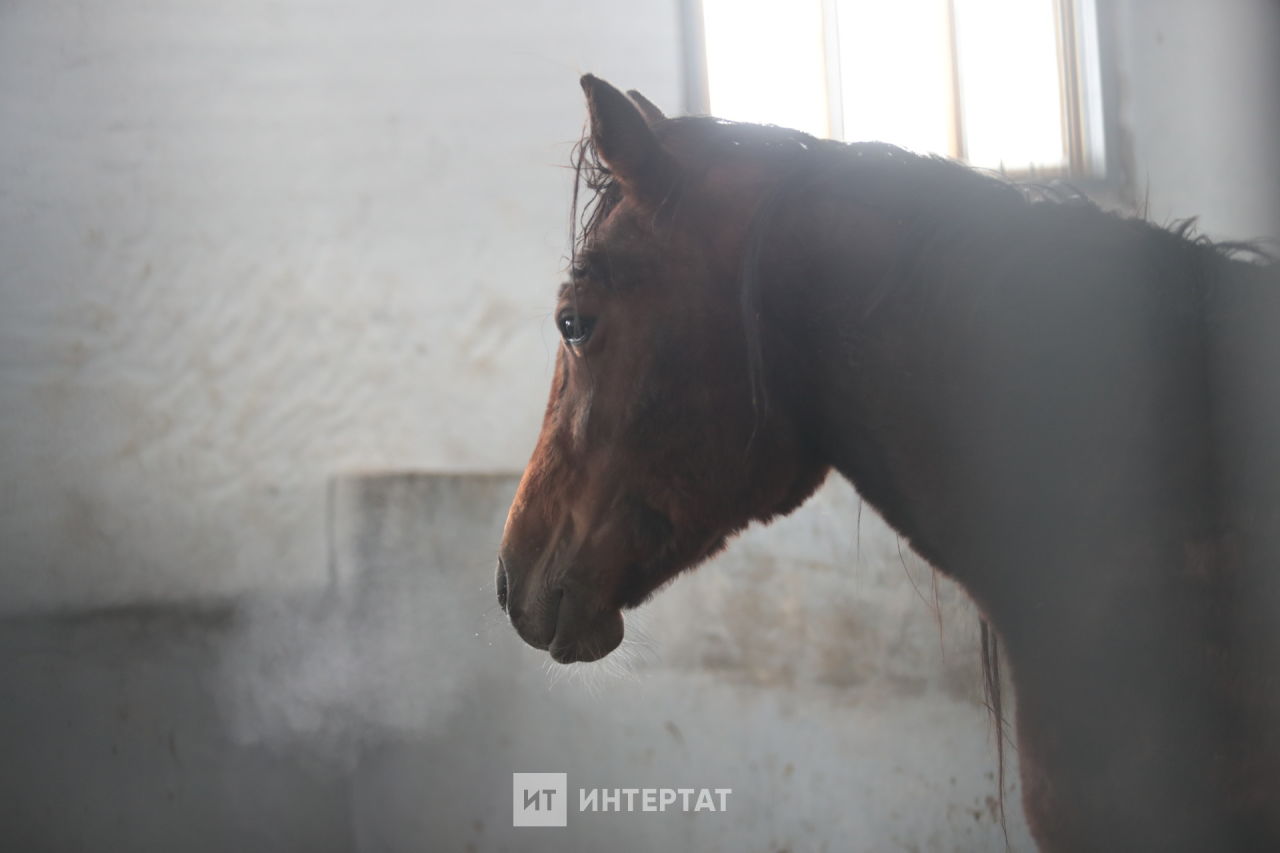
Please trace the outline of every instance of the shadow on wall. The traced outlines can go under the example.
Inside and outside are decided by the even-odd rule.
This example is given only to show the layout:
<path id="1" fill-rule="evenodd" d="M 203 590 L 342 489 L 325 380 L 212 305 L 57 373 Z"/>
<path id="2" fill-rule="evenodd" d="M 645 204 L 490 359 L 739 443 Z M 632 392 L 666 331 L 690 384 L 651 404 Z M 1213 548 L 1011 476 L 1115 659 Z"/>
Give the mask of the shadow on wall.
<path id="1" fill-rule="evenodd" d="M 975 614 L 959 593 L 911 555 L 843 482 L 833 482 L 791 519 L 746 534 L 719 559 L 682 579 L 628 619 L 628 639 L 615 657 L 566 670 L 521 644 L 496 606 L 492 585 L 493 554 L 515 480 L 509 477 L 388 475 L 343 480 L 334 489 L 334 581 L 312 596 L 258 597 L 220 608 L 124 609 L 70 617 L 12 619 L 0 625 L 4 772 L 0 786 L 0 835 L 23 849 L 494 850 L 991 850 L 1005 846 L 996 817 L 994 744 L 980 693 Z M 726 812 L 579 813 L 577 788 L 731 787 Z M 568 773 L 569 826 L 558 830 L 512 828 L 512 772 Z M 1012 849 L 1032 850 L 1012 786 L 1007 795 Z"/>

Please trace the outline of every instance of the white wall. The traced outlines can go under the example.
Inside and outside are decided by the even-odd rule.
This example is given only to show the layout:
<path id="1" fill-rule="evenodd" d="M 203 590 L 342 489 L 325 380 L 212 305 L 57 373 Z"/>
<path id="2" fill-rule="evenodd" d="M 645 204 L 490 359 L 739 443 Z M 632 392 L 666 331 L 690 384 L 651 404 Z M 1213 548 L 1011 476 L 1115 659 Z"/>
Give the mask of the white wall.
<path id="1" fill-rule="evenodd" d="M 1149 218 L 1160 223 L 1197 215 L 1204 232 L 1218 239 L 1280 238 L 1280 2 L 1269 0 L 1102 0 L 1102 26 L 1111 25 L 1119 67 L 1117 76 L 1120 143 L 1133 196 L 1139 207 L 1149 199 Z"/>
<path id="2" fill-rule="evenodd" d="M 361 469 L 519 470 L 533 444 L 545 396 L 553 333 L 546 319 L 566 246 L 569 151 L 585 116 L 576 77 L 588 69 L 678 108 L 680 88 L 677 0 L 471 0 L 461 3 L 402 0 L 201 0 L 197 2 L 13 0 L 0 9 L 0 610 L 235 593 L 260 586 L 304 584 L 325 578 L 324 489 L 329 475 Z"/>
<path id="3" fill-rule="evenodd" d="M 0 6 L 0 484 L 0 610 L 234 593 L 267 585 L 304 585 L 325 578 L 324 489 L 330 475 L 368 469 L 519 470 L 531 448 L 545 393 L 554 336 L 546 317 L 565 247 L 569 176 L 563 168 L 583 118 L 577 73 L 592 70 L 676 109 L 681 91 L 677 0 L 477 0 L 469 2 L 250 0 L 84 3 L 14 0 Z M 1118 46 L 1121 125 L 1135 187 L 1157 220 L 1200 214 L 1206 231 L 1221 238 L 1280 234 L 1280 192 L 1274 128 L 1280 127 L 1280 5 L 1271 0 L 1113 0 L 1103 11 Z"/>

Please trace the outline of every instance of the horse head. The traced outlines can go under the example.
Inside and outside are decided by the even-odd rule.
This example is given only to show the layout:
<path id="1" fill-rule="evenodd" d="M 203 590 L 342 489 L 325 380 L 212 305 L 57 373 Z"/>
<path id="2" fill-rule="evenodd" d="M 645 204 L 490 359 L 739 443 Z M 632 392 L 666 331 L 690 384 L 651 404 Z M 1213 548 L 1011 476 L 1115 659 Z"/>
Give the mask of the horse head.
<path id="1" fill-rule="evenodd" d="M 576 235 L 570 277 L 560 288 L 554 316 L 561 339 L 542 430 L 509 512 L 499 553 L 496 594 L 522 639 L 562 662 L 595 660 L 615 649 L 624 635 L 622 611 L 637 606 L 677 574 L 704 561 L 747 523 L 789 511 L 808 497 L 825 476 L 826 467 L 814 457 L 796 406 L 802 381 L 786 375 L 785 358 L 766 366 L 760 354 L 770 335 L 744 285 L 752 218 L 777 178 L 760 157 L 708 139 L 711 119 L 669 119 L 636 92 L 628 96 L 590 74 L 582 78 L 590 115 L 589 132 L 578 150 L 578 180 L 597 193 L 587 209 L 582 234 Z"/>

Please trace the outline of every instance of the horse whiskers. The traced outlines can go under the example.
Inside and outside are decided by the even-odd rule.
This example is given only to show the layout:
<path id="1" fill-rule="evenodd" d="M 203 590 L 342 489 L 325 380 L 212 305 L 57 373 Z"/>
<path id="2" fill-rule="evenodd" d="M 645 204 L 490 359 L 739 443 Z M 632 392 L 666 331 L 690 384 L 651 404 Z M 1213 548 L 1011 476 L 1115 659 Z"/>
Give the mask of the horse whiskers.
<path id="1" fill-rule="evenodd" d="M 584 688 L 591 697 L 598 698 L 602 695 L 608 683 L 634 679 L 639 675 L 643 662 L 652 659 L 649 647 L 624 638 L 623 644 L 608 655 L 591 662 L 578 662 L 570 664 L 556 664 L 548 658 L 544 665 L 548 680 L 547 686 L 549 690 L 561 684 L 569 684 Z"/>

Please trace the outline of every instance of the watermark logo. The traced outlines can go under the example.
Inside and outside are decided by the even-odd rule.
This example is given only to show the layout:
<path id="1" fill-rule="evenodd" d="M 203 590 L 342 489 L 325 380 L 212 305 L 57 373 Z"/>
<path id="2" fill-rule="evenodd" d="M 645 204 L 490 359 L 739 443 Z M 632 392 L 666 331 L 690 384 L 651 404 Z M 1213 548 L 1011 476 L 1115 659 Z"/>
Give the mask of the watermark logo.
<path id="1" fill-rule="evenodd" d="M 513 827 L 567 827 L 568 798 L 567 793 L 567 773 L 513 773 Z"/>
<path id="2" fill-rule="evenodd" d="M 578 812 L 727 812 L 731 788 L 578 788 L 577 792 Z M 570 804 L 566 773 L 513 773 L 513 827 L 548 826 L 565 828 Z"/>

